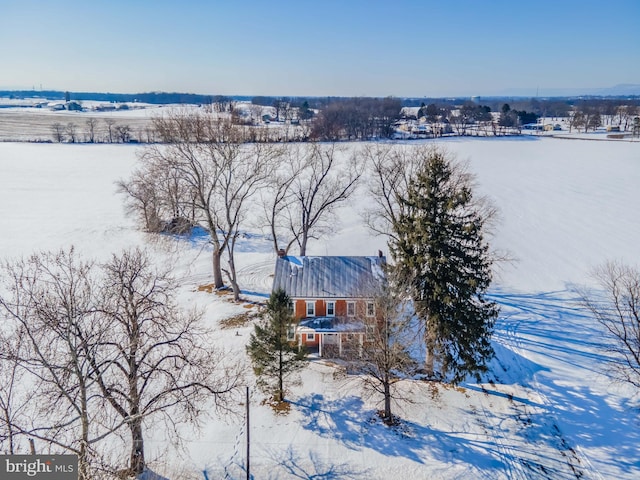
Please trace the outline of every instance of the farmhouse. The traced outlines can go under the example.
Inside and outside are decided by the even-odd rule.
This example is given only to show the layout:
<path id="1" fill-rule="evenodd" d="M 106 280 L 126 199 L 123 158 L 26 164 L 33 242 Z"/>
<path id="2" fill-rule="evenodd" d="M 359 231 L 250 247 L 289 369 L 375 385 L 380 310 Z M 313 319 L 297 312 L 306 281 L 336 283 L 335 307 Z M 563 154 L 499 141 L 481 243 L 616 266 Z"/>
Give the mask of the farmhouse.
<path id="1" fill-rule="evenodd" d="M 358 354 L 364 345 L 367 332 L 374 328 L 376 324 L 374 295 L 384 277 L 385 258 L 380 251 L 377 256 L 281 256 L 277 259 L 273 287 L 274 291 L 281 288 L 288 294 L 292 301 L 291 307 L 297 322 L 290 334 L 290 340 L 295 341 L 322 357 L 340 357 L 351 354 Z"/>

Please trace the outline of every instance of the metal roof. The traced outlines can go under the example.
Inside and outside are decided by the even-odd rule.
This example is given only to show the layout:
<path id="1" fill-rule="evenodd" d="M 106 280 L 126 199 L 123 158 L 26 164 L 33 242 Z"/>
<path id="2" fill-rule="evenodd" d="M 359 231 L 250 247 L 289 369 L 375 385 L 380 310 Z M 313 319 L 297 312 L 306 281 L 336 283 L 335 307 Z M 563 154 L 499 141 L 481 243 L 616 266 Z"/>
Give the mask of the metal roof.
<path id="1" fill-rule="evenodd" d="M 350 256 L 286 256 L 277 258 L 273 287 L 274 291 L 282 287 L 291 298 L 359 298 L 372 296 L 380 281 L 384 277 L 383 268 L 385 257 L 381 256 L 362 257 Z"/>

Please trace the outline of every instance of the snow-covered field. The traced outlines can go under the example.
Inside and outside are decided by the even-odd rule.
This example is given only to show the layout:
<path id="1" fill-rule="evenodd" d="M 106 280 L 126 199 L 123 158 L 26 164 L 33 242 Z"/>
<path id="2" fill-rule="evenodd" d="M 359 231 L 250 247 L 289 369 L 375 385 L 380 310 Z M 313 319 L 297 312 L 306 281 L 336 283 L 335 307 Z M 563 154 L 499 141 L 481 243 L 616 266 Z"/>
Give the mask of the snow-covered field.
<path id="1" fill-rule="evenodd" d="M 525 137 L 515 139 L 451 139 L 441 143 L 477 174 L 479 192 L 491 196 L 502 213 L 492 244 L 508 253 L 516 260 L 501 266 L 491 295 L 503 306 L 494 341 L 497 355 L 483 383 L 467 382 L 456 388 L 429 383 L 405 382 L 406 396 L 414 401 L 396 405 L 396 411 L 406 422 L 395 432 L 373 420 L 378 399 L 364 394 L 356 378 L 346 376 L 329 364 L 311 361 L 290 393 L 292 404 L 290 414 L 276 417 L 255 390 L 251 397 L 251 465 L 255 479 L 319 478 L 348 479 L 414 478 L 419 479 L 640 478 L 640 416 L 632 390 L 612 383 L 604 374 L 607 358 L 600 348 L 604 339 L 597 323 L 582 311 L 575 302 L 575 285 L 590 284 L 589 270 L 607 259 L 620 259 L 636 265 L 640 256 L 640 143 Z M 209 282 L 210 253 L 199 243 L 152 242 L 125 215 L 113 181 L 129 176 L 139 147 L 120 145 L 85 145 L 0 143 L 0 257 L 11 258 L 39 250 L 75 245 L 84 255 L 102 258 L 129 245 L 147 245 L 161 261 L 171 255 L 183 284 L 182 303 L 202 305 L 212 326 L 226 316 L 246 310 L 214 295 L 196 291 L 198 285 Z M 164 441 L 165 431 L 153 431 L 148 446 L 153 469 L 173 479 L 189 471 L 193 478 L 234 478 L 244 478 L 243 419 L 211 417 L 177 453 Z M 309 254 L 362 255 L 385 249 L 384 239 L 370 235 L 359 218 L 367 199 L 363 188 L 341 213 L 341 225 L 336 234 L 311 244 Z M 242 287 L 256 297 L 268 294 L 274 259 L 268 242 L 252 236 L 241 245 L 238 259 Z M 219 331 L 219 340 L 242 361 L 251 326 Z"/>

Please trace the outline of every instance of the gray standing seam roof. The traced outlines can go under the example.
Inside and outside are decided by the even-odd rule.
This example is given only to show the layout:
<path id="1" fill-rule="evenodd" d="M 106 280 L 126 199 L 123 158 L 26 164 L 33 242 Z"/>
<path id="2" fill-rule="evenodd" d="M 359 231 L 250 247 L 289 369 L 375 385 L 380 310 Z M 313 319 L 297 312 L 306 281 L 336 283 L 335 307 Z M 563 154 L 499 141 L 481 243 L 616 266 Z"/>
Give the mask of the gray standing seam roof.
<path id="1" fill-rule="evenodd" d="M 302 257 L 286 256 L 277 258 L 273 287 L 274 291 L 280 288 L 284 289 L 291 298 L 355 298 L 370 297 L 384 276 L 382 267 L 385 261 L 385 257 L 375 256 L 370 257 L 350 256 L 306 256 Z"/>

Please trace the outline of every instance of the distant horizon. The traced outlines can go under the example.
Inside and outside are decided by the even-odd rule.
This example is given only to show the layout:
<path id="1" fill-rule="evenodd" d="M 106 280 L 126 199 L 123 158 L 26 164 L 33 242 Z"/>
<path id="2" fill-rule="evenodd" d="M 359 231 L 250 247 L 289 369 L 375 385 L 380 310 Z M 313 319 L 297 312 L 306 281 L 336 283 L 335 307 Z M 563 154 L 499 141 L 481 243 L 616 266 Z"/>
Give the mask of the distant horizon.
<path id="1" fill-rule="evenodd" d="M 619 84 L 607 87 L 579 88 L 561 88 L 533 89 L 533 93 L 524 93 L 532 89 L 508 89 L 502 92 L 492 94 L 456 95 L 437 96 L 425 95 L 361 95 L 357 96 L 349 95 L 320 95 L 316 94 L 302 95 L 249 94 L 243 93 L 225 94 L 204 92 L 151 90 L 147 91 L 118 91 L 72 90 L 56 88 L 12 87 L 4 87 L 0 85 L 0 92 L 15 93 L 19 92 L 23 93 L 32 92 L 36 94 L 40 92 L 50 92 L 86 95 L 94 94 L 103 95 L 121 95 L 125 96 L 161 94 L 172 95 L 182 95 L 211 97 L 220 96 L 238 98 L 251 98 L 256 97 L 279 98 L 283 97 L 300 98 L 340 98 L 363 97 L 383 98 L 388 97 L 411 99 L 427 98 L 440 99 L 487 98 L 568 98 L 585 96 L 608 97 L 640 96 L 640 84 Z"/>
<path id="2" fill-rule="evenodd" d="M 595 0 L 538 0 L 534 2 L 458 0 L 431 2 L 364 0 L 329 0 L 313 3 L 285 0 L 230 2 L 129 2 L 118 0 L 108 2 L 20 0 L 0 0 L 0 8 L 6 21 L 0 33 L 3 48 L 0 85 L 8 89 L 37 89 L 98 92 L 211 92 L 216 95 L 284 96 L 441 98 L 502 95 L 551 96 L 557 91 L 581 93 L 601 87 L 640 83 L 640 31 L 637 27 L 640 5 L 637 0 L 619 0 L 610 6 Z"/>

